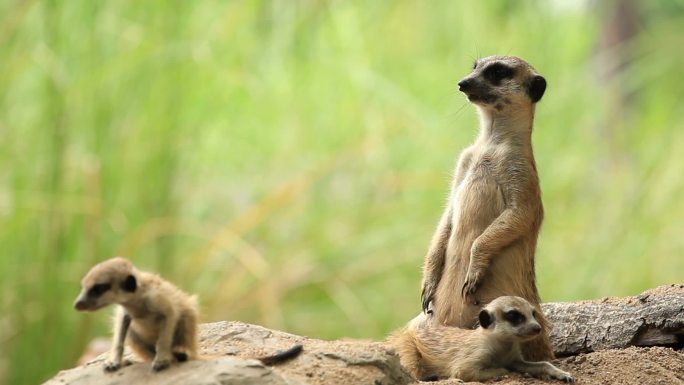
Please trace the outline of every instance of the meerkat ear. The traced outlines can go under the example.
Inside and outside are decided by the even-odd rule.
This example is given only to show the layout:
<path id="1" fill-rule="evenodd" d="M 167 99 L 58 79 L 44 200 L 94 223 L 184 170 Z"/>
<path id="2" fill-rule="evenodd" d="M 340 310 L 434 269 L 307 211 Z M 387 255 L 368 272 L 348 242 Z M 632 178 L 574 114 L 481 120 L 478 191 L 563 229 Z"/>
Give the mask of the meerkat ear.
<path id="1" fill-rule="evenodd" d="M 123 290 L 129 292 L 135 292 L 135 291 L 137 287 L 137 283 L 136 278 L 132 275 L 128 275 L 124 281 L 120 285 Z"/>
<path id="2" fill-rule="evenodd" d="M 479 322 L 482 327 L 486 329 L 492 324 L 492 318 L 490 314 L 487 310 L 484 309 L 480 311 L 478 318 L 479 318 Z"/>
<path id="3" fill-rule="evenodd" d="M 545 91 L 547 84 L 545 78 L 539 75 L 535 75 L 528 83 L 528 94 L 533 103 L 538 102 L 542 97 Z"/>

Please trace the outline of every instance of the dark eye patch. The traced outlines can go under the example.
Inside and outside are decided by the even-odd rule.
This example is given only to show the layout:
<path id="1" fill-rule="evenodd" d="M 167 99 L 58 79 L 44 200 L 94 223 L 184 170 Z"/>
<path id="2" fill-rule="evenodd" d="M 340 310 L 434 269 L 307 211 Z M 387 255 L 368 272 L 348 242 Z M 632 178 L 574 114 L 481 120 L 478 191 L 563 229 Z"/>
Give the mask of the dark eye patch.
<path id="1" fill-rule="evenodd" d="M 98 297 L 105 293 L 107 291 L 111 289 L 111 284 L 107 283 L 103 283 L 101 284 L 97 284 L 92 287 L 91 288 L 88 292 L 88 296 L 93 297 Z"/>
<path id="2" fill-rule="evenodd" d="M 501 80 L 512 78 L 516 71 L 512 68 L 500 63 L 494 63 L 485 69 L 484 76 L 493 83 L 498 85 Z"/>
<path id="3" fill-rule="evenodd" d="M 478 60 L 474 61 L 472 69 L 476 69 L 477 65 L 477 61 Z"/>
<path id="4" fill-rule="evenodd" d="M 514 325 L 520 324 L 521 323 L 525 321 L 525 317 L 523 314 L 516 310 L 511 310 L 504 313 L 504 319 L 510 323 Z"/>

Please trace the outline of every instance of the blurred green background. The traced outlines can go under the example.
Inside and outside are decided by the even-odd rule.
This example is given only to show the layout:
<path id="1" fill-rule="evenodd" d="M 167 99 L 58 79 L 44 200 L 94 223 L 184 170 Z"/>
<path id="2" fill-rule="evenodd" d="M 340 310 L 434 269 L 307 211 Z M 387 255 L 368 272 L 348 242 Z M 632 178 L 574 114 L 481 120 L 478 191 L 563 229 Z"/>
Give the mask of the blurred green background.
<path id="1" fill-rule="evenodd" d="M 109 310 L 87 315 L 71 309 L 82 276 L 94 263 L 115 255 L 129 256 L 140 268 L 158 271 L 187 291 L 200 294 L 204 321 L 236 319 L 319 338 L 355 337 L 380 339 L 419 311 L 420 266 L 447 194 L 450 172 L 459 153 L 477 134 L 477 115 L 454 85 L 470 70 L 473 59 L 493 54 L 514 54 L 529 60 L 550 84 L 537 110 L 534 143 L 547 213 L 536 257 L 539 285 L 544 302 L 633 294 L 657 285 L 684 281 L 684 75 L 684 1 L 674 1 L 374 1 L 61 1 L 1 0 L 0 9 L 0 383 L 34 384 L 75 363 L 92 337 L 109 334 Z"/>

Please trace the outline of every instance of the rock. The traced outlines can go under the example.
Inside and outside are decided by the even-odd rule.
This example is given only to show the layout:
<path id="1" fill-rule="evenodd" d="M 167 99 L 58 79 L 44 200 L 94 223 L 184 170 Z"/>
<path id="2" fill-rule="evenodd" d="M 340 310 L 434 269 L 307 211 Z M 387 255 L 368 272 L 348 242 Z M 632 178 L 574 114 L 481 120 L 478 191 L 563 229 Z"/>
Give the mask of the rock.
<path id="1" fill-rule="evenodd" d="M 380 342 L 347 340 L 339 341 L 321 341 L 239 322 L 218 322 L 201 325 L 201 359 L 175 365 L 159 373 L 152 373 L 150 363 L 136 363 L 125 367 L 114 373 L 104 373 L 102 364 L 105 356 L 99 357 L 82 366 L 61 372 L 45 384 L 52 385 L 122 384 L 246 385 L 254 384 L 321 385 L 325 384 L 344 385 L 361 384 L 382 385 L 415 383 L 401 368 L 397 357 L 389 346 Z M 551 336 L 557 354 L 571 357 L 557 359 L 554 364 L 569 372 L 582 384 L 594 385 L 615 384 L 627 385 L 684 383 L 684 284 L 658 287 L 635 297 L 609 298 L 602 300 L 543 304 L 543 309 L 554 326 Z M 255 358 L 268 356 L 296 345 L 301 343 L 305 348 L 299 357 L 275 366 L 266 366 Z M 493 383 L 500 385 L 527 385 L 552 383 L 512 373 Z M 436 385 L 450 385 L 463 384 L 461 380 L 451 379 L 427 384 Z M 669 347 L 648 347 L 651 345 L 665 345 Z"/>
<path id="2" fill-rule="evenodd" d="M 202 359 L 174 365 L 170 368 L 158 373 L 153 373 L 149 363 L 135 363 L 114 373 L 103 372 L 103 355 L 83 366 L 63 371 L 45 384 L 52 385 L 65 384 L 84 385 L 91 384 L 118 385 L 143 383 L 147 385 L 165 384 L 240 385 L 262 384 L 269 385 L 367 384 L 372 385 L 408 384 L 412 382 L 411 378 L 401 369 L 398 358 L 388 346 L 379 342 L 357 341 L 326 341 L 311 339 L 240 322 L 219 322 L 201 325 L 200 339 Z M 303 344 L 304 350 L 297 358 L 273 367 L 266 366 L 254 358 L 270 355 L 289 348 L 296 344 Z"/>

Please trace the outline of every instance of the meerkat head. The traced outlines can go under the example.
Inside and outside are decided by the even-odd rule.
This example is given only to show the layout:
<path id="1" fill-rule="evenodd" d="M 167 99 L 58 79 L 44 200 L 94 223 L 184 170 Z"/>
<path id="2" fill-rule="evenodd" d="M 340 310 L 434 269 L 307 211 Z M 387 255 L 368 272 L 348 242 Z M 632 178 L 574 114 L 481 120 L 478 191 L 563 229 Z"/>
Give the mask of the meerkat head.
<path id="1" fill-rule="evenodd" d="M 479 322 L 482 328 L 501 336 L 509 339 L 526 340 L 532 339 L 541 333 L 542 327 L 537 319 L 537 310 L 529 302 L 522 298 L 514 296 L 503 296 L 497 298 L 491 302 L 479 312 Z"/>
<path id="2" fill-rule="evenodd" d="M 93 267 L 85 276 L 81 282 L 81 292 L 74 303 L 75 310 L 84 311 L 94 311 L 113 303 L 124 303 L 135 295 L 138 286 L 137 277 L 138 272 L 129 260 L 121 257 L 115 257 L 100 263 Z"/>
<path id="3" fill-rule="evenodd" d="M 522 107 L 531 106 L 541 100 L 546 88 L 546 80 L 540 75 L 535 70 L 530 64 L 519 58 L 511 56 L 490 56 L 475 61 L 472 72 L 458 83 L 459 88 L 467 97 L 470 102 L 475 104 L 483 110 L 502 113 L 508 110 L 518 110 Z"/>

